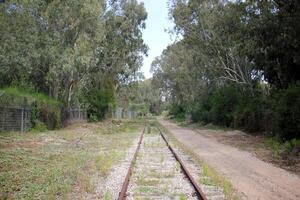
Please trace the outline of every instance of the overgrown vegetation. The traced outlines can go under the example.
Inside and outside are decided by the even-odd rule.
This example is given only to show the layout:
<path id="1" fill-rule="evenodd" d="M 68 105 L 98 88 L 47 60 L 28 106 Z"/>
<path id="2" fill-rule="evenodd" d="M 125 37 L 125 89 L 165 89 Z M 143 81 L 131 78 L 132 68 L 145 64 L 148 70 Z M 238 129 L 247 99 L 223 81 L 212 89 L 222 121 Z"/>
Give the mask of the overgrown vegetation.
<path id="1" fill-rule="evenodd" d="M 61 115 L 63 106 L 62 102 L 61 102 L 41 93 L 36 93 L 25 88 L 8 87 L 6 88 L 0 89 L 0 93 L 3 93 L 0 97 L 0 106 L 9 107 L 23 107 L 31 109 L 31 116 L 32 128 L 38 131 L 49 129 L 53 129 L 61 127 L 62 122 Z"/>
<path id="2" fill-rule="evenodd" d="M 48 128 L 55 128 L 59 126 L 59 114 L 54 106 L 54 102 L 61 102 L 65 110 L 79 106 L 88 108 L 88 116 L 95 120 L 102 119 L 108 111 L 108 107 L 114 107 L 116 92 L 130 83 L 138 80 L 142 56 L 147 53 L 147 48 L 142 39 L 142 31 L 145 27 L 145 20 L 147 16 L 143 3 L 139 3 L 135 0 L 125 1 L 120 0 L 114 1 L 98 0 L 86 1 L 82 0 L 56 1 L 32 0 L 34 1 L 19 1 L 15 2 L 7 1 L 0 3 L 0 83 L 0 88 L 15 86 L 33 93 L 26 93 L 14 88 L 6 89 L 15 103 L 20 95 L 26 96 L 25 100 L 34 98 L 35 105 L 37 118 L 46 124 Z M 21 107 L 25 103 L 23 99 L 18 103 Z"/>
<path id="3" fill-rule="evenodd" d="M 98 179 L 94 180 L 97 175 L 104 178 L 110 171 L 112 166 L 119 161 L 124 153 L 132 144 L 133 140 L 139 136 L 140 132 L 140 124 L 136 123 L 120 123 L 116 125 L 110 121 L 106 121 L 95 124 L 83 124 L 56 131 L 44 133 L 39 132 L 23 134 L 15 133 L 0 133 L 0 199 L 55 199 L 59 198 L 66 199 L 70 199 L 79 198 L 86 199 L 88 194 L 94 194 L 96 190 L 96 184 L 100 184 Z M 106 134 L 111 127 L 117 131 L 110 134 Z"/>
<path id="4" fill-rule="evenodd" d="M 299 14 L 300 5 L 297 1 L 229 1 L 225 3 L 221 1 L 200 1 L 194 0 L 186 1 L 176 0 L 170 2 L 170 17 L 175 24 L 173 33 L 179 35 L 182 39 L 167 47 L 160 56 L 156 58 L 152 64 L 152 71 L 154 72 L 153 83 L 161 92 L 161 97 L 165 99 L 168 106 L 169 114 L 178 120 L 190 119 L 195 122 L 200 122 L 204 124 L 213 124 L 226 127 L 237 128 L 250 132 L 265 133 L 273 137 L 277 137 L 283 143 L 294 138 L 300 139 L 300 70 L 299 53 L 300 41 L 298 36 L 300 32 L 299 21 Z"/>

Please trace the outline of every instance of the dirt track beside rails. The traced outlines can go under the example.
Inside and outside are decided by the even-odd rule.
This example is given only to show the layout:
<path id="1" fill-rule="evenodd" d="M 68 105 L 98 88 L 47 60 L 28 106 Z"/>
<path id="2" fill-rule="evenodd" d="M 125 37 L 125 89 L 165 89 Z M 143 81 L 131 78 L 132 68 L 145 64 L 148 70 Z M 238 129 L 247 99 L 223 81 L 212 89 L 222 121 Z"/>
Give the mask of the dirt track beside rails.
<path id="1" fill-rule="evenodd" d="M 160 120 L 160 123 L 164 126 L 182 143 L 191 149 L 203 160 L 208 164 L 226 177 L 232 183 L 234 187 L 241 195 L 243 199 L 277 200 L 275 199 L 293 200 L 300 199 L 300 178 L 280 168 L 276 167 L 269 163 L 260 160 L 248 152 L 220 143 L 212 138 L 209 138 L 202 135 L 206 130 L 195 131 L 187 128 L 181 127 L 175 124 L 165 120 Z"/>

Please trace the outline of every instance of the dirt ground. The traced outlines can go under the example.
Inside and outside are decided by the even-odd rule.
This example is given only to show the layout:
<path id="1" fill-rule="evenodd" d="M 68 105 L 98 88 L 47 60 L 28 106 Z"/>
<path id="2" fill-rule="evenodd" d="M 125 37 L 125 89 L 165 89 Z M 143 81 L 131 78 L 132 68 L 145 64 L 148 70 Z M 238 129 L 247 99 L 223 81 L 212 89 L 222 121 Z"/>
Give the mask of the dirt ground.
<path id="1" fill-rule="evenodd" d="M 217 130 L 197 130 L 197 131 L 187 128 L 181 127 L 175 124 L 165 120 L 160 120 L 160 123 L 168 129 L 178 140 L 191 149 L 203 160 L 208 164 L 226 177 L 232 184 L 241 196 L 242 199 L 258 199 L 262 200 L 277 199 L 300 199 L 300 178 L 296 175 L 262 160 L 258 158 L 269 157 L 264 155 L 262 148 L 254 148 L 259 142 L 255 143 L 254 140 L 248 140 L 246 136 L 235 137 L 238 133 L 233 132 L 226 136 L 219 134 Z M 250 153 L 248 149 L 258 149 L 256 154 Z M 232 144 L 231 140 L 237 141 Z M 242 145 L 248 143 L 252 145 Z M 241 150 L 244 146 L 245 150 Z"/>
<path id="2" fill-rule="evenodd" d="M 275 154 L 273 150 L 266 145 L 266 136 L 257 135 L 255 136 L 247 134 L 237 130 L 233 131 L 212 130 L 204 129 L 202 131 L 198 129 L 193 129 L 198 132 L 205 137 L 213 139 L 224 144 L 239 148 L 239 149 L 247 151 L 261 160 L 266 162 L 271 163 L 276 166 L 284 169 L 299 176 L 300 178 L 300 158 L 295 156 L 285 157 L 280 156 Z"/>

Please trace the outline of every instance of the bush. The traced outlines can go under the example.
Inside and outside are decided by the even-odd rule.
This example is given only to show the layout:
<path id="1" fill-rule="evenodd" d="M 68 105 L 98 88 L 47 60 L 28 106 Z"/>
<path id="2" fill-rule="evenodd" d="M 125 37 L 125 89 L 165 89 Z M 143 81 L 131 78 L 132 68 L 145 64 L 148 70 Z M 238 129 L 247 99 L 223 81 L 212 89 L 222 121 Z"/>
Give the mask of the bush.
<path id="1" fill-rule="evenodd" d="M 34 125 L 32 129 L 30 130 L 33 132 L 43 132 L 47 131 L 47 129 L 46 125 L 42 122 L 38 120 L 34 120 Z"/>
<path id="2" fill-rule="evenodd" d="M 290 140 L 294 138 L 300 139 L 300 84 L 296 84 L 289 87 L 289 88 L 274 92 L 272 102 L 273 118 L 274 116 L 273 123 L 273 134 L 278 136 L 284 140 Z"/>
<path id="3" fill-rule="evenodd" d="M 184 108 L 179 104 L 175 103 L 172 103 L 169 108 L 169 115 L 170 115 L 175 118 L 180 119 L 184 119 L 185 117 L 185 112 L 186 112 Z"/>
<path id="4" fill-rule="evenodd" d="M 36 93 L 22 89 L 14 87 L 7 88 L 1 89 L 2 94 L 0 98 L 1 105 L 3 106 L 24 107 L 22 106 L 30 107 L 32 111 L 31 116 L 31 121 L 34 127 L 37 120 L 44 123 L 48 129 L 53 129 L 61 127 L 61 117 L 62 103 L 45 95 L 40 93 Z"/>
<path id="5" fill-rule="evenodd" d="M 283 140 L 286 141 L 292 140 L 293 138 L 300 139 L 300 83 L 292 85 L 286 89 L 271 91 L 271 95 L 264 91 L 263 85 L 257 85 L 253 88 L 248 88 L 233 84 L 220 87 L 215 87 L 210 90 L 206 94 L 202 94 L 200 98 L 188 107 L 192 107 L 191 112 L 193 122 L 202 122 L 206 124 L 212 123 L 216 125 L 242 129 L 251 132 L 266 132 Z M 169 109 L 171 115 L 172 115 L 176 118 L 184 117 L 186 110 L 184 105 L 172 104 Z"/>
<path id="6" fill-rule="evenodd" d="M 294 139 L 287 141 L 283 142 L 282 139 L 281 139 L 277 137 L 271 137 L 266 140 L 266 142 L 267 146 L 271 148 L 275 156 L 284 156 L 282 157 L 291 156 L 299 156 L 300 150 L 300 140 Z"/>
<path id="7" fill-rule="evenodd" d="M 240 96 L 237 106 L 236 106 L 233 114 L 234 118 L 234 128 L 240 128 L 250 132 L 255 132 L 264 131 L 264 122 L 265 118 L 264 117 L 266 112 L 265 107 L 266 103 L 264 94 L 262 92 L 258 87 L 257 89 L 253 90 L 252 93 L 248 90 L 244 91 Z"/>
<path id="8" fill-rule="evenodd" d="M 192 120 L 195 122 L 202 122 L 205 124 L 214 123 L 212 124 L 219 125 L 229 127 L 234 127 L 234 113 L 237 106 L 241 98 L 241 87 L 234 85 L 227 85 L 222 87 L 215 87 L 210 90 L 207 94 L 203 94 L 199 100 L 193 104 L 197 105 L 193 107 L 191 112 L 192 116 Z"/>
<path id="9" fill-rule="evenodd" d="M 98 120 L 97 116 L 92 114 L 91 114 L 88 119 L 89 122 L 97 122 Z"/>
<path id="10" fill-rule="evenodd" d="M 89 105 L 87 110 L 89 119 L 90 118 L 94 118 L 96 117 L 98 121 L 99 120 L 103 119 L 109 108 L 115 101 L 114 97 L 114 93 L 113 89 L 101 89 L 93 88 L 88 91 L 85 93 L 87 104 Z M 94 120 L 96 119 L 91 119 Z"/>
<path id="11" fill-rule="evenodd" d="M 237 106 L 240 96 L 239 88 L 233 85 L 228 85 L 230 86 L 225 86 L 221 88 L 216 88 L 212 94 L 212 95 L 210 99 L 211 103 L 211 108 L 208 114 L 208 118 L 212 123 L 228 127 L 233 127 L 233 123 L 235 107 Z"/>
<path id="12" fill-rule="evenodd" d="M 256 88 L 252 90 L 236 85 L 225 85 L 227 86 L 213 88 L 206 96 L 204 96 L 197 102 L 195 107 L 191 113 L 194 122 L 204 122 L 205 124 L 212 123 L 218 125 L 235 128 L 240 128 L 251 132 L 255 132 L 263 130 L 263 123 L 265 107 L 265 97 L 260 88 Z"/>
<path id="13" fill-rule="evenodd" d="M 291 155 L 298 156 L 298 155 L 300 151 L 300 140 L 298 140 L 294 138 L 295 139 L 289 140 L 291 141 L 286 141 L 283 145 L 283 147 L 285 154 Z"/>

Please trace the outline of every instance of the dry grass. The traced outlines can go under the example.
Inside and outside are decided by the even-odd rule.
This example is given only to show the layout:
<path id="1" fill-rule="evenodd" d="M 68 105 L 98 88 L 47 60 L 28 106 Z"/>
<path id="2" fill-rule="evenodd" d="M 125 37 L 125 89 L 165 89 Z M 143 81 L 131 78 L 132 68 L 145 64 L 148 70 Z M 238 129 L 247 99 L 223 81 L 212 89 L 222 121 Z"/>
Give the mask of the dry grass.
<path id="1" fill-rule="evenodd" d="M 133 141 L 139 134 L 141 124 L 124 122 L 112 123 L 110 120 L 105 122 L 97 123 L 73 125 L 65 129 L 40 133 L 28 133 L 24 134 L 16 133 L 0 133 L 0 199 L 55 199 L 59 198 L 64 199 L 83 198 L 81 195 L 87 193 L 94 193 L 95 187 L 91 180 L 94 175 L 100 172 L 101 176 L 106 176 L 109 172 L 112 166 L 121 159 L 126 149 L 131 146 Z"/>

